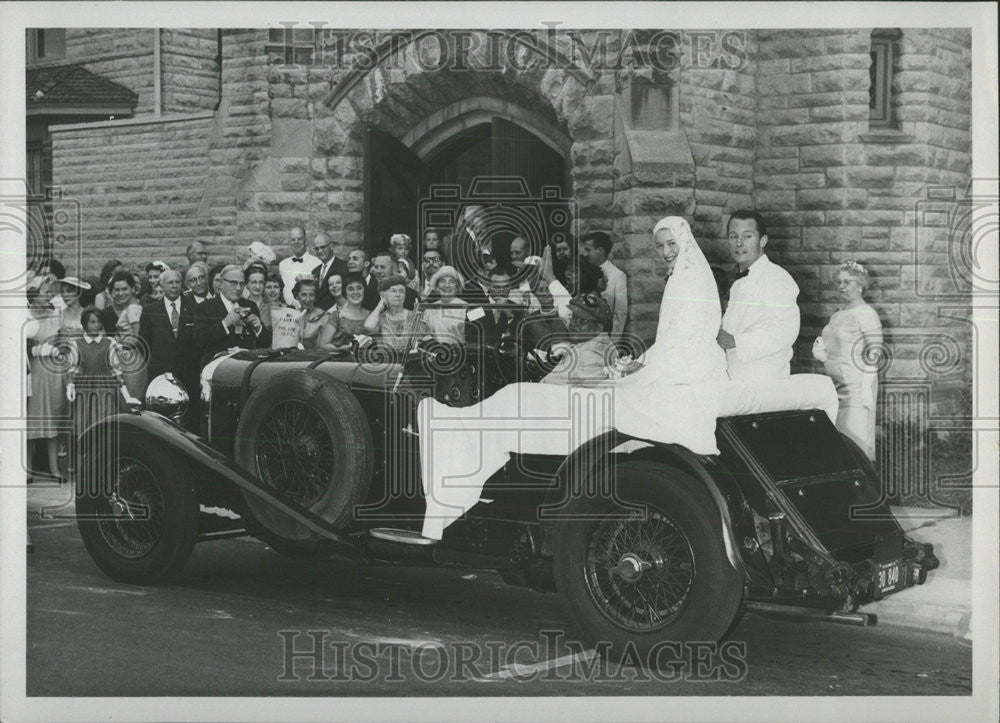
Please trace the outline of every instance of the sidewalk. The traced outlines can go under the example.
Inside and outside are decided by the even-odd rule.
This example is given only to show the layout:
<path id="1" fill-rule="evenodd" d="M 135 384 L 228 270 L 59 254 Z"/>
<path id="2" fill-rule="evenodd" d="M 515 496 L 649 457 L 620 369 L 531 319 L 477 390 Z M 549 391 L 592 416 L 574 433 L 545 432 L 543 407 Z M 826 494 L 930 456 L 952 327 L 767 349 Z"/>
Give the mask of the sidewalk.
<path id="1" fill-rule="evenodd" d="M 933 543 L 935 555 L 940 559 L 940 567 L 928 574 L 927 582 L 892 595 L 882 601 L 863 606 L 860 611 L 875 614 L 880 624 L 917 628 L 962 636 L 966 633 L 971 607 L 972 535 L 972 519 L 956 517 L 954 511 L 899 507 L 891 509 L 905 532 L 916 541 Z"/>

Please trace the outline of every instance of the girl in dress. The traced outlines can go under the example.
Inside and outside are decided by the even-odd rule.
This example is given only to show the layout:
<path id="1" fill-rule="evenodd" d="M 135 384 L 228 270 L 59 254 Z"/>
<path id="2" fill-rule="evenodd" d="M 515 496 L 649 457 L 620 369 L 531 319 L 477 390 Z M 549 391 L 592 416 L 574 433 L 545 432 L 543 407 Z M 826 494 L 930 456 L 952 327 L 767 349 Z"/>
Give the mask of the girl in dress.
<path id="1" fill-rule="evenodd" d="M 410 237 L 406 234 L 393 234 L 390 239 L 390 252 L 396 265 L 399 274 L 405 276 L 408 285 L 419 293 L 420 289 L 420 279 L 415 265 L 411 260 L 412 242 Z"/>
<path id="2" fill-rule="evenodd" d="M 349 350 L 355 337 L 365 333 L 364 324 L 371 311 L 362 306 L 366 290 L 365 282 L 361 275 L 356 273 L 348 273 L 343 278 L 342 288 L 345 302 L 343 306 L 331 309 L 318 339 L 317 348 L 327 351 L 336 352 Z"/>
<path id="3" fill-rule="evenodd" d="M 69 371 L 66 398 L 71 405 L 75 434 L 80 434 L 92 424 L 123 409 L 123 401 L 119 390 L 124 382 L 120 360 L 120 347 L 113 338 L 105 334 L 100 310 L 92 306 L 84 309 L 81 315 L 83 330 L 79 337 L 70 341 L 72 365 Z"/>
<path id="4" fill-rule="evenodd" d="M 832 316 L 813 346 L 813 356 L 821 362 L 836 386 L 839 404 L 836 427 L 844 434 L 857 443 L 870 459 L 875 460 L 875 427 L 878 378 L 872 350 L 878 350 L 883 342 L 882 328 L 877 312 L 864 301 L 862 294 L 868 283 L 867 271 L 856 261 L 845 261 L 838 269 L 836 280 L 841 306 Z"/>

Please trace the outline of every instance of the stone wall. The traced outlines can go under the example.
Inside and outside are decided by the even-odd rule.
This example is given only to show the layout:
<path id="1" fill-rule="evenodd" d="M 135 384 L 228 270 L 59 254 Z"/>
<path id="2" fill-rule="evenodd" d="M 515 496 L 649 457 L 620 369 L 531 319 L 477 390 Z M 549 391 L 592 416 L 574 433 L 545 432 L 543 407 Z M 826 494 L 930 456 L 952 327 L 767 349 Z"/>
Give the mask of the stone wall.
<path id="1" fill-rule="evenodd" d="M 138 94 L 138 102 L 135 110 L 136 114 L 152 113 L 154 108 L 153 95 L 153 46 L 154 30 L 150 28 L 66 28 L 66 62 L 81 64 L 92 72 L 125 86 Z"/>
<path id="2" fill-rule="evenodd" d="M 161 31 L 161 65 L 163 114 L 213 110 L 218 102 L 220 93 L 220 80 L 217 56 L 218 52 L 217 31 L 211 28 L 185 29 L 165 28 Z"/>
<path id="3" fill-rule="evenodd" d="M 140 268 L 155 258 L 173 266 L 187 264 L 184 255 L 186 245 L 197 236 L 197 210 L 202 202 L 209 173 L 208 145 L 213 118 L 205 115 L 191 119 L 145 122 L 131 120 L 52 127 L 54 179 L 64 189 L 65 197 L 80 204 L 82 214 L 80 243 L 83 250 L 84 268 L 66 271 L 85 275 L 96 275 L 105 261 L 115 257 Z M 213 256 L 230 257 L 229 249 L 209 248 Z"/>
<path id="4" fill-rule="evenodd" d="M 154 113 L 154 53 L 155 31 L 150 28 L 129 29 L 83 28 L 66 28 L 66 62 L 82 64 L 89 70 L 136 92 L 139 97 L 135 112 L 136 116 Z M 165 114 L 212 110 L 218 101 L 219 84 L 216 29 L 177 29 L 167 28 L 160 31 L 161 112 Z"/>

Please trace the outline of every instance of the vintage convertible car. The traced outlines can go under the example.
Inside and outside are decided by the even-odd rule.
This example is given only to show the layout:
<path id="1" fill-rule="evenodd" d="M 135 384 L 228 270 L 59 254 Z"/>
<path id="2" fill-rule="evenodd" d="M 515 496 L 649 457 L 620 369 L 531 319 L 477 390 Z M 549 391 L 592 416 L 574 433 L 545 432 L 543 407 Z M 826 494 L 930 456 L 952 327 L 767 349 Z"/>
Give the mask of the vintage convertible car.
<path id="1" fill-rule="evenodd" d="M 720 640 L 744 607 L 783 611 L 865 625 L 872 619 L 858 607 L 924 581 L 938 563 L 931 545 L 910 540 L 891 515 L 873 464 L 818 411 L 788 411 L 718 419 L 716 438 L 720 454 L 702 457 L 678 445 L 642 444 L 630 453 L 603 454 L 629 439 L 614 430 L 588 442 L 567 457 L 516 455 L 488 480 L 483 495 L 493 502 L 475 506 L 434 542 L 419 535 L 424 512 L 415 407 L 427 394 L 456 407 L 474 403 L 514 380 L 538 380 L 546 371 L 543 358 L 508 343 L 457 348 L 421 345 L 400 359 L 355 351 L 338 354 L 292 350 L 241 351 L 211 363 L 203 377 L 199 436 L 173 421 L 188 402 L 179 386 L 162 377 L 149 386 L 145 409 L 106 418 L 80 438 L 87 462 L 77 488 L 78 529 L 93 560 L 112 579 L 139 584 L 156 584 L 182 569 L 196 542 L 238 535 L 255 535 L 281 554 L 304 558 L 338 555 L 359 561 L 461 566 L 497 570 L 508 583 L 560 594 L 583 640 L 611 642 L 611 656 L 631 645 L 646 652 L 660 640 Z M 579 484 L 604 475 L 615 478 L 614 494 L 593 493 L 603 486 Z"/>

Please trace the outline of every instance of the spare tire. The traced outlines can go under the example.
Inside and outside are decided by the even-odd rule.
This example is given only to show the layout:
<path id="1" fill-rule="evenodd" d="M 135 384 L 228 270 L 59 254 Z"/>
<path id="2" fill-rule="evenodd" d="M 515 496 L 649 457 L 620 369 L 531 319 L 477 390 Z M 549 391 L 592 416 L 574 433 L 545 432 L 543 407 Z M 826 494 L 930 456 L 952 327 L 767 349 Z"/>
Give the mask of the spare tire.
<path id="1" fill-rule="evenodd" d="M 343 383 L 314 369 L 280 374 L 265 381 L 252 392 L 241 414 L 236 434 L 235 455 L 236 462 L 255 475 L 269 488 L 321 517 L 335 527 L 344 528 L 351 521 L 354 509 L 368 494 L 373 467 L 373 441 L 364 411 L 354 395 Z M 314 536 L 307 528 L 251 492 L 243 489 L 243 496 L 253 517 L 274 536 L 291 543 L 307 542 Z"/>

